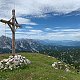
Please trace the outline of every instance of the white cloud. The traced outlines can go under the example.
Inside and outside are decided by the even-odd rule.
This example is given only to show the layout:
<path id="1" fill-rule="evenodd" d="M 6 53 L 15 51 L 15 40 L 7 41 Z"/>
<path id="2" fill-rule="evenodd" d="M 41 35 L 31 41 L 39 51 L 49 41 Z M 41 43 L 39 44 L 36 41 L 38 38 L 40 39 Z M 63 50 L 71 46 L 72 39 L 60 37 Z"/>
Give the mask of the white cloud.
<path id="1" fill-rule="evenodd" d="M 42 32 L 44 31 L 40 30 L 29 30 L 30 33 L 38 35 L 37 34 L 43 33 Z"/>
<path id="2" fill-rule="evenodd" d="M 41 30 L 35 30 L 34 28 L 33 30 L 28 30 L 28 31 L 25 31 L 25 29 L 19 29 L 16 31 L 16 38 L 30 38 L 30 39 L 50 39 L 50 40 L 79 40 L 80 41 L 80 29 L 57 29 L 53 31 L 47 32 Z M 11 37 L 12 34 L 8 26 L 8 28 L 6 28 L 6 34 L 7 36 Z M 0 37 L 1 35 L 5 35 L 5 27 L 3 28 L 3 27 L 1 27 L 1 34 L 0 34 Z M 5 26 L 5 25 L 4 25 Z M 32 28 L 31 29 L 32 29 Z M 7 31 L 8 30 L 8 31 Z"/>
<path id="3" fill-rule="evenodd" d="M 45 31 L 52 31 L 52 29 L 47 27 L 46 29 L 45 27 Z"/>
<path id="4" fill-rule="evenodd" d="M 11 13 L 12 15 L 11 11 L 14 7 L 14 2 L 15 4 L 15 6 L 17 19 L 20 24 L 24 24 L 37 25 L 37 23 L 33 22 L 29 19 L 26 19 L 19 16 L 26 15 L 35 15 L 35 17 L 44 17 L 46 16 L 45 13 L 52 12 L 58 12 L 60 14 L 65 14 L 69 13 L 73 11 L 80 10 L 80 0 L 22 0 L 24 1 L 20 0 L 0 0 L 0 18 L 10 19 L 11 17 Z M 25 36 L 26 37 L 32 38 L 47 39 L 58 39 L 56 40 L 65 39 L 74 39 L 79 40 L 79 38 L 78 38 L 80 35 L 80 29 L 61 29 L 61 30 L 57 28 L 55 29 L 57 30 L 52 30 L 54 31 L 50 33 L 44 32 L 41 30 L 29 30 L 29 32 L 25 32 L 26 33 L 24 34 L 28 34 L 23 36 L 23 35 L 24 32 L 16 32 L 17 34 L 16 36 L 18 37 L 17 35 L 21 35 L 19 36 L 23 37 Z M 0 22 L 0 35 L 4 34 L 3 28 L 4 29 L 2 24 Z M 46 28 L 47 30 L 51 30 L 50 28 Z M 32 27 L 28 27 L 26 28 L 30 28 Z M 58 15 L 56 14 L 55 14 L 53 15 Z M 20 34 L 18 33 L 22 33 L 22 34 Z M 7 33 L 9 33 L 8 31 Z"/>
<path id="5" fill-rule="evenodd" d="M 31 25 L 39 25 L 37 23 L 33 22 L 32 23 L 30 19 L 29 19 L 18 17 L 17 18 L 18 23 L 22 24 Z"/>
<path id="6" fill-rule="evenodd" d="M 80 29 L 62 29 L 62 31 L 69 32 L 80 32 Z"/>
<path id="7" fill-rule="evenodd" d="M 59 32 L 58 30 L 55 32 L 45 32 L 41 30 L 30 30 L 24 33 L 24 31 L 22 32 L 18 31 L 20 32 L 16 32 L 16 38 L 24 38 L 37 39 L 43 39 L 56 40 L 76 40 L 80 41 L 80 29 L 67 29 L 66 31 L 66 28 L 64 32 L 64 28 L 63 30 Z M 11 32 L 8 32 L 8 34 L 11 34 Z M 69 31 L 69 32 L 65 32 L 67 31 Z M 70 30 L 71 30 L 72 31 L 70 31 Z"/>
<path id="8" fill-rule="evenodd" d="M 14 7 L 14 5 L 15 3 L 16 15 L 19 16 L 23 14 L 30 15 L 41 15 L 48 12 L 54 12 L 65 13 L 63 14 L 69 13 L 73 11 L 78 10 L 80 7 L 80 0 L 22 0 L 24 1 L 20 0 L 0 0 L 0 14 L 3 16 L 10 16 L 11 11 Z"/>
<path id="9" fill-rule="evenodd" d="M 4 24 L 0 24 L 0 36 L 3 35 L 7 34 L 6 33 L 7 28 L 8 30 L 8 26 Z"/>
<path id="10" fill-rule="evenodd" d="M 17 0 L 16 4 L 16 8 L 18 12 L 20 14 L 19 12 L 21 12 L 21 14 L 27 14 L 35 15 L 39 15 L 50 12 L 57 12 L 66 14 L 79 9 L 80 7 L 80 0 L 41 0 L 43 1 L 39 0 L 27 0 L 21 1 L 23 0 Z"/>
<path id="11" fill-rule="evenodd" d="M 28 26 L 27 26 L 24 28 L 31 29 L 34 27 Z"/>
<path id="12" fill-rule="evenodd" d="M 32 35 L 37 35 L 38 37 L 38 35 L 43 33 L 43 31 L 41 30 L 33 30 L 25 31 L 25 29 L 20 30 L 22 29 L 18 30 L 17 29 L 16 34 L 22 35 L 20 36 L 24 37 L 24 35 L 28 35 L 28 36 Z M 7 32 L 8 35 L 10 33 L 11 35 L 11 32 Z M 17 36 L 18 38 L 20 37 L 18 36 Z M 35 36 L 33 36 L 33 37 L 34 37 Z"/>

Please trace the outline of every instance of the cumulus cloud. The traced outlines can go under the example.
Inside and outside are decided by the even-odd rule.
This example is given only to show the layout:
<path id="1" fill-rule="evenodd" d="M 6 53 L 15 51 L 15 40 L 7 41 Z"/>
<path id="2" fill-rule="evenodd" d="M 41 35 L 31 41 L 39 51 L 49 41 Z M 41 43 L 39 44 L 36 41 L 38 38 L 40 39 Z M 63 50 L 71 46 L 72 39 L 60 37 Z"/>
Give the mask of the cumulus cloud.
<path id="1" fill-rule="evenodd" d="M 7 15 L 5 16 L 9 15 L 10 11 L 14 8 L 14 4 L 15 4 L 15 8 L 16 10 L 17 16 L 19 16 L 23 14 L 30 15 L 39 15 L 50 12 L 55 12 L 62 13 L 66 14 L 76 10 L 79 10 L 80 6 L 80 0 L 22 0 L 24 1 L 20 0 L 0 0 L 0 14 Z M 8 14 L 6 14 L 6 11 L 8 11 Z"/>
<path id="2" fill-rule="evenodd" d="M 31 15 L 37 14 L 41 14 L 50 12 L 54 12 L 65 13 L 63 14 L 69 13 L 73 11 L 78 10 L 80 7 L 80 0 L 41 0 L 43 1 L 39 0 L 27 0 L 21 1 L 23 0 L 17 0 L 16 4 L 16 8 L 18 11 L 23 10 L 22 13 L 23 15 L 26 11 L 26 14 L 33 14 Z M 18 6 L 22 5 L 21 6 L 21 7 Z M 22 9 L 19 9 L 20 8 Z"/>
<path id="3" fill-rule="evenodd" d="M 10 18 L 11 16 L 11 11 L 14 7 L 16 10 L 16 16 L 22 18 L 19 16 L 24 15 L 35 15 L 35 17 L 46 17 L 45 13 L 54 12 L 55 13 L 56 12 L 60 14 L 66 14 L 71 12 L 74 11 L 80 10 L 80 0 L 22 0 L 24 1 L 20 0 L 0 0 L 0 13 L 1 17 L 0 18 L 6 17 L 7 19 L 7 17 Z M 53 15 L 57 15 L 59 14 L 55 14 Z"/>
<path id="4" fill-rule="evenodd" d="M 16 15 L 17 19 L 20 24 L 34 25 L 38 25 L 37 23 L 33 22 L 29 19 L 27 19 L 20 16 L 27 15 L 32 15 L 32 16 L 34 15 L 36 17 L 46 17 L 45 13 L 49 13 L 52 12 L 56 13 L 53 15 L 64 14 L 71 13 L 72 11 L 76 11 L 80 10 L 80 0 L 22 0 L 24 1 L 20 0 L 0 0 L 0 18 L 10 19 L 11 17 L 11 11 L 14 7 L 16 10 Z M 45 31 L 45 32 L 41 30 L 30 30 L 27 32 L 25 32 L 26 35 L 23 36 L 31 38 L 35 39 L 33 38 L 38 39 L 36 38 L 43 39 L 58 39 L 56 40 L 65 39 L 78 39 L 76 40 L 80 39 L 76 37 L 80 35 L 80 29 L 58 29 L 58 28 L 57 26 L 56 30 L 53 30 L 50 28 L 46 28 Z M 20 33 L 19 31 L 15 33 L 18 34 L 15 36 L 19 37 L 17 36 L 21 37 L 19 36 L 24 37 L 20 34 L 24 34 L 24 31 L 23 29 Z M 2 24 L 0 22 L 1 29 L 0 27 L 0 31 L 2 31 L 4 29 Z M 50 31 L 51 29 L 52 31 L 53 32 L 49 32 L 47 33 L 46 31 Z M 9 35 L 9 33 L 12 34 L 10 33 L 12 32 L 7 32 L 7 35 Z M 5 33 L 1 32 L 0 35 L 4 34 Z M 25 28 L 29 28 L 29 29 L 33 27 L 27 27 Z M 59 14 L 56 14 L 57 13 Z M 7 29 L 8 31 L 8 28 Z"/>
<path id="5" fill-rule="evenodd" d="M 44 31 L 40 30 L 30 30 L 24 33 L 24 31 L 20 32 L 21 31 L 16 32 L 16 36 L 18 36 L 15 38 L 27 38 L 25 37 L 32 39 L 39 39 L 44 40 L 42 39 L 56 40 L 80 40 L 80 29 L 62 29 L 61 31 L 57 30 L 54 32 L 55 31 L 51 32 L 48 32 L 48 33 Z M 8 34 L 11 34 L 11 32 L 8 32 Z M 25 36 L 22 36 L 23 35 Z"/>

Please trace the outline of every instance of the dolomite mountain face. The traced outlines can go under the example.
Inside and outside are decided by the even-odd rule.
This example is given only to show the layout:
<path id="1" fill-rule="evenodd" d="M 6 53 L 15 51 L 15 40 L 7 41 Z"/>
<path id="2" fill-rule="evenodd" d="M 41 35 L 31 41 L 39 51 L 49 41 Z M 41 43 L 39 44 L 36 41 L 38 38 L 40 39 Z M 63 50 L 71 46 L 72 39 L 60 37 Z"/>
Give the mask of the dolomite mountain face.
<path id="1" fill-rule="evenodd" d="M 16 40 L 15 44 L 16 42 L 15 49 L 16 47 L 16 52 L 38 52 L 44 49 L 43 43 L 42 45 L 38 40 L 26 39 L 16 39 Z M 8 37 L 2 36 L 0 38 L 0 53 L 11 53 L 12 51 L 12 39 Z"/>

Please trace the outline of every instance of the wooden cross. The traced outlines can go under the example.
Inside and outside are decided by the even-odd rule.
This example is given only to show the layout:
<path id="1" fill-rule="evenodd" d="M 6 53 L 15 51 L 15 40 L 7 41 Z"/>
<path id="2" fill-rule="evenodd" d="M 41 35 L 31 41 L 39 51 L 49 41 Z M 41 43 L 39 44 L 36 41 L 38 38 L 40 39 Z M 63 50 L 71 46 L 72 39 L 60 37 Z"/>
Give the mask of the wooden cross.
<path id="1" fill-rule="evenodd" d="M 12 12 L 12 18 L 8 21 L 1 19 L 0 22 L 7 24 L 8 24 L 8 25 L 10 28 L 12 32 L 12 54 L 14 57 L 15 53 L 15 32 L 16 28 L 20 27 L 20 26 L 17 21 L 15 15 L 15 9 L 13 9 Z"/>

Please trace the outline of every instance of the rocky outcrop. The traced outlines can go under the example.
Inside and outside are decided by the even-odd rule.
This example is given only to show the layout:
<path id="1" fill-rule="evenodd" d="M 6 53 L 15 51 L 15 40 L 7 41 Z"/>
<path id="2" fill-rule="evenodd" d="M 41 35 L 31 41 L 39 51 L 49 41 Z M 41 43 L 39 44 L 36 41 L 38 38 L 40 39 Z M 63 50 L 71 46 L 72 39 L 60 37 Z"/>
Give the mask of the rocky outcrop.
<path id="1" fill-rule="evenodd" d="M 56 68 L 54 69 L 58 69 L 65 70 L 66 72 L 70 72 L 69 66 L 61 62 L 54 62 L 52 65 L 52 67 Z"/>

